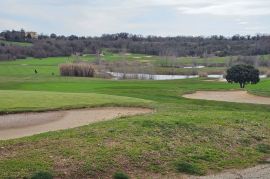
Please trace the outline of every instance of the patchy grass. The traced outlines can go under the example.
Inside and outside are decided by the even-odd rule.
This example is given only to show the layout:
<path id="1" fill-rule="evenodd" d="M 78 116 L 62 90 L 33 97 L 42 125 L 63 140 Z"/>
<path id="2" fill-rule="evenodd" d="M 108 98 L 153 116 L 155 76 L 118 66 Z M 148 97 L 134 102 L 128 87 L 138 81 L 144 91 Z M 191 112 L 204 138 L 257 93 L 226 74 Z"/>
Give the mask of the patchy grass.
<path id="1" fill-rule="evenodd" d="M 259 152 L 266 153 L 270 154 L 270 145 L 266 144 L 258 144 L 257 149 Z"/>
<path id="2" fill-rule="evenodd" d="M 124 174 L 126 173 L 121 172 L 117 172 L 113 175 L 113 179 L 129 179 L 128 175 Z"/>
<path id="3" fill-rule="evenodd" d="M 194 175 L 201 175 L 205 174 L 205 172 L 201 167 L 197 165 L 192 163 L 184 162 L 180 161 L 182 162 L 177 163 L 177 169 L 180 173 L 181 172 Z"/>
<path id="4" fill-rule="evenodd" d="M 87 107 L 109 105 L 143 105 L 154 107 L 157 111 L 153 114 L 148 114 L 140 116 L 124 117 L 118 119 L 61 131 L 50 132 L 14 140 L 0 141 L 0 178 L 13 177 L 18 178 L 31 175 L 39 171 L 50 171 L 55 177 L 70 178 L 112 178 L 116 171 L 122 171 L 128 175 L 136 177 L 143 173 L 177 174 L 186 173 L 200 175 L 232 168 L 241 168 L 250 166 L 260 162 L 263 158 L 270 157 L 267 148 L 270 144 L 270 106 L 264 105 L 243 104 L 187 99 L 181 97 L 181 95 L 199 90 L 225 90 L 238 89 L 238 85 L 218 82 L 207 82 L 200 79 L 196 79 L 165 81 L 140 81 L 136 80 L 124 81 L 103 80 L 84 78 L 69 78 L 54 76 L 39 75 L 35 76 L 25 74 L 24 76 L 14 72 L 14 76 L 0 76 L 0 106 L 2 111 L 45 110 L 49 109 Z M 246 88 L 253 92 L 269 90 L 269 80 L 265 80 L 257 85 L 250 85 Z"/>

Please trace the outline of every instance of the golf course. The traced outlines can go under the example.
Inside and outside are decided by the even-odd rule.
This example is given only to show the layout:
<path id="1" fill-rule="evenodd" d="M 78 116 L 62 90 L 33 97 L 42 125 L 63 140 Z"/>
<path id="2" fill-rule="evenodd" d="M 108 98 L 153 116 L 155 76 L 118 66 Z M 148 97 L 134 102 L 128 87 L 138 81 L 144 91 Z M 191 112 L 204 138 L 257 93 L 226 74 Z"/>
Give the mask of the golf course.
<path id="1" fill-rule="evenodd" d="M 38 172 L 48 172 L 57 178 L 111 178 L 117 171 L 133 178 L 178 178 L 188 176 L 200 176 L 214 174 L 233 169 L 239 170 L 267 163 L 270 156 L 270 107 L 269 103 L 270 91 L 270 81 L 267 77 L 255 85 L 247 85 L 244 91 L 240 89 L 238 84 L 234 84 L 201 78 L 174 80 L 123 80 L 77 77 L 64 77 L 59 75 L 58 65 L 69 61 L 72 57 L 57 57 L 52 58 L 38 59 L 33 58 L 0 63 L 0 134 L 0 178 L 18 178 L 29 177 Z M 234 97 L 230 98 L 230 94 L 223 94 L 230 100 L 224 101 L 214 98 L 211 91 L 228 92 L 234 93 L 241 92 L 243 98 L 253 96 L 251 100 L 257 100 L 257 104 L 245 101 L 233 101 Z M 60 128 L 50 128 L 32 133 L 3 137 L 9 134 L 7 130 L 18 132 L 25 129 L 36 130 L 39 126 L 58 121 Z M 62 120 L 73 120 L 89 118 L 90 121 L 74 125 L 69 125 Z M 255 97 L 267 101 L 261 104 Z M 28 121 L 26 126 L 17 119 Z M 61 118 L 69 111 L 68 118 Z M 79 118 L 80 110 L 85 112 Z M 197 96 L 190 97 L 194 92 Z"/>

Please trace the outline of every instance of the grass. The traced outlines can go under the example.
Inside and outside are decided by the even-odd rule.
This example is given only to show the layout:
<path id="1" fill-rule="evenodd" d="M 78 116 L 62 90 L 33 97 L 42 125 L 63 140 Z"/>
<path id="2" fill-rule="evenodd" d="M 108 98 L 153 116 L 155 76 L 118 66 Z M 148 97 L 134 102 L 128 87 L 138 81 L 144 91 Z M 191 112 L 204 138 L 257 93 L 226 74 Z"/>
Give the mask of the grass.
<path id="1" fill-rule="evenodd" d="M 13 72 L 13 75 L 0 76 L 0 110 L 3 112 L 39 110 L 101 106 L 149 106 L 155 108 L 156 113 L 139 116 L 123 117 L 115 120 L 103 122 L 68 130 L 50 132 L 14 140 L 0 141 L 0 178 L 12 177 L 17 178 L 28 176 L 40 171 L 48 171 L 57 177 L 76 178 L 111 178 L 118 171 L 122 171 L 132 178 L 150 176 L 155 173 L 179 175 L 183 173 L 201 175 L 211 172 L 216 172 L 226 169 L 247 167 L 258 163 L 264 158 L 269 157 L 270 133 L 270 106 L 266 105 L 239 104 L 233 103 L 186 99 L 181 97 L 184 93 L 188 93 L 200 90 L 231 90 L 239 88 L 237 84 L 233 85 L 219 82 L 207 82 L 200 79 L 175 80 L 171 81 L 140 81 L 136 80 L 122 81 L 82 78 L 52 76 L 44 72 L 36 75 Z M 270 80 L 263 80 L 259 85 L 247 85 L 247 90 L 253 93 L 258 93 L 270 96 L 269 86 Z M 45 60 L 38 61 L 33 59 L 28 62 L 32 65 L 43 66 L 33 63 L 41 62 L 50 67 L 50 63 Z M 47 59 L 53 61 L 52 67 L 58 64 L 52 59 Z M 58 58 L 61 62 L 67 60 L 64 58 Z M 14 61 L 15 66 L 22 61 Z"/>
<path id="2" fill-rule="evenodd" d="M 0 45 L 2 43 L 6 45 L 12 45 L 21 46 L 28 47 L 26 46 L 31 46 L 34 44 L 27 42 L 17 42 L 2 40 L 0 40 Z"/>
<path id="3" fill-rule="evenodd" d="M 146 100 L 139 99 L 127 97 L 121 97 L 117 96 L 100 94 L 90 93 L 70 93 L 48 92 L 26 91 L 0 90 L 0 113 L 22 112 L 27 111 L 41 111 L 52 110 L 77 108 L 88 107 L 111 106 L 138 106 L 145 107 L 149 106 L 151 102 Z"/>
<path id="4" fill-rule="evenodd" d="M 26 76 L 35 75 L 34 71 L 37 70 L 39 76 L 46 76 L 59 75 L 59 66 L 60 64 L 73 62 L 75 60 L 79 60 L 87 62 L 92 62 L 96 59 L 95 55 L 88 54 L 83 56 L 78 57 L 74 56 L 66 57 L 51 57 L 39 59 L 35 58 L 30 58 L 12 61 L 0 62 L 0 76 Z M 157 74 L 178 74 L 180 75 L 185 74 L 189 75 L 195 72 L 197 73 L 202 72 L 202 73 L 206 72 L 209 74 L 223 74 L 226 69 L 226 65 L 223 67 L 209 67 L 198 69 L 193 69 L 175 68 L 160 66 L 158 65 L 163 57 L 155 56 L 149 56 L 141 54 L 132 54 L 124 55 L 105 52 L 101 59 L 110 62 L 125 60 L 132 61 L 138 61 L 142 63 L 151 64 L 155 64 L 154 69 Z M 197 65 L 205 65 L 206 60 L 205 58 L 185 57 L 180 57 L 175 59 L 175 63 L 181 66 L 192 66 L 195 61 Z M 231 57 L 212 57 L 207 59 L 207 63 L 212 64 L 227 64 Z M 269 59 L 270 56 L 265 54 L 264 59 Z M 267 71 L 267 69 L 261 68 L 262 71 Z"/>

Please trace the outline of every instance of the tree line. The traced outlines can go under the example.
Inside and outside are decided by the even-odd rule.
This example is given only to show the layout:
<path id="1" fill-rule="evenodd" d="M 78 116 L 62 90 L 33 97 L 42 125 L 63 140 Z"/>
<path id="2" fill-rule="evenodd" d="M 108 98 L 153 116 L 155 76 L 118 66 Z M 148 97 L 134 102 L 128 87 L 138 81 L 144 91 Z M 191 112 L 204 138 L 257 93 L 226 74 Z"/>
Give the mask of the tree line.
<path id="1" fill-rule="evenodd" d="M 26 47 L 7 44 L 0 41 L 0 60 L 11 60 L 29 57 L 33 57 L 40 58 L 58 56 L 68 56 L 72 54 L 93 54 L 100 53 L 102 49 L 107 49 L 113 52 L 119 52 L 124 51 L 128 53 L 138 53 L 150 55 L 171 56 L 198 56 L 203 57 L 211 55 L 219 56 L 238 55 L 248 56 L 257 55 L 270 54 L 270 36 L 266 35 L 246 36 L 235 35 L 231 37 L 218 36 L 204 37 L 182 36 L 170 37 L 148 36 L 135 35 L 127 33 L 105 34 L 99 37 L 80 37 L 75 35 L 67 36 L 53 34 L 49 35 L 40 34 L 37 39 L 32 39 L 31 36 L 26 36 L 24 31 L 4 31 L 0 33 L 0 39 L 8 41 L 27 42 L 34 44 Z"/>

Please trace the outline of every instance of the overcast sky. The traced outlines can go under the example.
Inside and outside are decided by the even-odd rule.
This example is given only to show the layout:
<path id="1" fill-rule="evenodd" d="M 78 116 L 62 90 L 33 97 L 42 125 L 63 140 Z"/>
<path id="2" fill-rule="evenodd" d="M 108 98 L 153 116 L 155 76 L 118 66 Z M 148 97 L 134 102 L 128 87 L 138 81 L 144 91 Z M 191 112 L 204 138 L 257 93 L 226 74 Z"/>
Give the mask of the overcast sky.
<path id="1" fill-rule="evenodd" d="M 35 31 L 46 34 L 55 33 L 59 35 L 69 35 L 73 34 L 83 36 L 98 36 L 107 33 L 127 32 L 135 34 L 148 35 L 174 36 L 179 35 L 191 35 L 196 36 L 200 35 L 207 36 L 216 34 L 228 36 L 236 34 L 248 34 L 265 33 L 270 34 L 270 0 L 0 0 L 0 31 L 4 30 L 13 29 L 18 30 L 22 28 L 29 31 Z"/>

